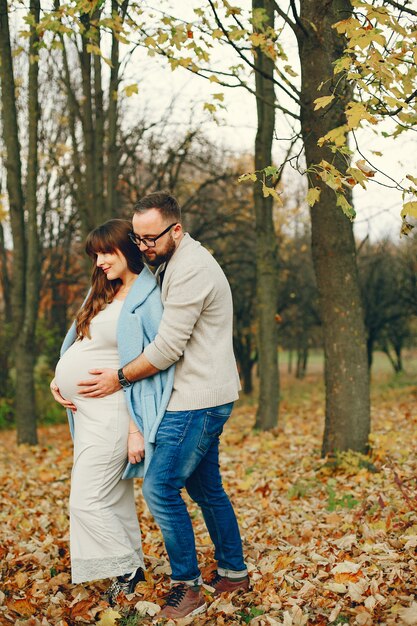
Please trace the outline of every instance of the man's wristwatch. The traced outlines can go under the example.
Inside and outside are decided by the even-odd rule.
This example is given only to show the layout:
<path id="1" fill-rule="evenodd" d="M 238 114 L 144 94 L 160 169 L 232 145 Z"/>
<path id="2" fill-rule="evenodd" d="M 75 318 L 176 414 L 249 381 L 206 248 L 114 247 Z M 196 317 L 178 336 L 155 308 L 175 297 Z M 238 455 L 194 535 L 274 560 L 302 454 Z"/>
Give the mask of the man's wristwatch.
<path id="1" fill-rule="evenodd" d="M 123 372 L 123 368 L 120 368 L 117 373 L 119 382 L 123 389 L 128 387 L 131 386 L 132 383 L 124 376 Z"/>

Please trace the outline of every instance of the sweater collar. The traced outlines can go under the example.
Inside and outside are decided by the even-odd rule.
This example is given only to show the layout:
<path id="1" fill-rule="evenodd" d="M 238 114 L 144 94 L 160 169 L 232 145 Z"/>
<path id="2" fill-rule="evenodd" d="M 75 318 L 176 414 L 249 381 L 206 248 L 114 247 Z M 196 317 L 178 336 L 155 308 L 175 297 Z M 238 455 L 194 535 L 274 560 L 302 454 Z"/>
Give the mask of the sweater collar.
<path id="1" fill-rule="evenodd" d="M 187 254 L 187 251 L 192 247 L 201 246 L 200 242 L 193 239 L 188 233 L 184 233 L 184 235 L 178 247 L 171 258 L 166 265 L 165 270 L 166 268 L 166 276 L 175 265 L 176 263 L 181 257 L 184 253 Z"/>

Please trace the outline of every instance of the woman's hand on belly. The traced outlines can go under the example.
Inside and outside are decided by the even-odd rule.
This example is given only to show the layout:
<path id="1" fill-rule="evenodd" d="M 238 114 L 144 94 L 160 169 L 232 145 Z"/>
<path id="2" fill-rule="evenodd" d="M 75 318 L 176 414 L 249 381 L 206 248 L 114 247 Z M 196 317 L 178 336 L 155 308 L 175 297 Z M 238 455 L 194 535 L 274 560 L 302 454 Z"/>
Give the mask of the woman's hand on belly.
<path id="1" fill-rule="evenodd" d="M 128 461 L 133 464 L 140 462 L 144 458 L 145 454 L 145 449 L 144 438 L 141 432 L 138 431 L 133 433 L 129 433 L 128 438 Z"/>
<path id="2" fill-rule="evenodd" d="M 54 399 L 64 407 L 73 411 L 77 410 L 75 405 L 69 400 L 66 400 L 60 393 L 54 377 L 50 384 L 50 389 Z"/>

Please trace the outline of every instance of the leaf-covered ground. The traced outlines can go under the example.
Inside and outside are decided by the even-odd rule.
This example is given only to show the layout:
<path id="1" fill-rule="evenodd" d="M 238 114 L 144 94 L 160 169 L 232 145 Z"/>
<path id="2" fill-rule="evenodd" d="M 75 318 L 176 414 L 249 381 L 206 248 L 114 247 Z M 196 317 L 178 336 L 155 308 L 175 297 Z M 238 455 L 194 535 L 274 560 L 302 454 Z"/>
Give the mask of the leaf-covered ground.
<path id="1" fill-rule="evenodd" d="M 416 388 L 408 387 L 390 391 L 374 400 L 373 413 L 372 456 L 368 459 L 349 454 L 330 463 L 320 459 L 323 413 L 321 393 L 311 393 L 281 404 L 282 430 L 266 433 L 253 433 L 255 408 L 243 405 L 236 409 L 223 438 L 222 459 L 224 482 L 238 513 L 253 588 L 249 593 L 214 599 L 208 594 L 209 609 L 205 615 L 181 623 L 206 624 L 282 624 L 286 626 L 340 624 L 417 624 L 417 433 Z M 67 508 L 72 450 L 66 425 L 40 429 L 40 447 L 16 447 L 14 432 L 0 432 L 0 550 L 1 564 L 0 599 L 0 623 L 31 626 L 90 624 L 131 626 L 149 622 L 166 588 L 168 570 L 160 534 L 142 501 L 137 482 L 138 508 L 149 569 L 147 581 L 138 585 L 136 595 L 112 611 L 100 596 L 107 583 L 71 586 L 69 572 Z M 206 574 L 213 568 L 212 549 L 199 512 L 192 507 L 201 565 Z M 138 619 L 137 610 L 149 615 Z"/>

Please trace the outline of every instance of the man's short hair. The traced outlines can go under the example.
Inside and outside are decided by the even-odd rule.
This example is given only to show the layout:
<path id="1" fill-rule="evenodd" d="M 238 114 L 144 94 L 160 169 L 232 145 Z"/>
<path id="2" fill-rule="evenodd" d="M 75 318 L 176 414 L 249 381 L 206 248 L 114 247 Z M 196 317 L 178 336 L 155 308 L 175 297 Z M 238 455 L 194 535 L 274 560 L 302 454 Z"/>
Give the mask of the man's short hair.
<path id="1" fill-rule="evenodd" d="M 151 209 L 158 209 L 163 217 L 168 221 L 181 222 L 181 209 L 175 197 L 164 191 L 157 192 L 154 192 L 147 195 L 140 199 L 134 206 L 134 213 L 143 213 Z"/>

